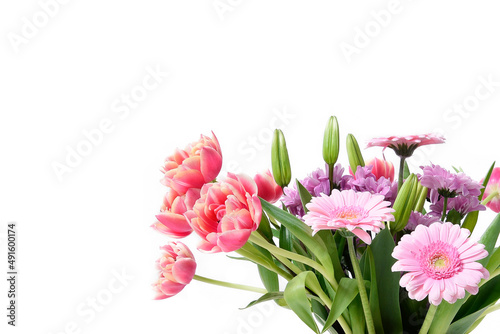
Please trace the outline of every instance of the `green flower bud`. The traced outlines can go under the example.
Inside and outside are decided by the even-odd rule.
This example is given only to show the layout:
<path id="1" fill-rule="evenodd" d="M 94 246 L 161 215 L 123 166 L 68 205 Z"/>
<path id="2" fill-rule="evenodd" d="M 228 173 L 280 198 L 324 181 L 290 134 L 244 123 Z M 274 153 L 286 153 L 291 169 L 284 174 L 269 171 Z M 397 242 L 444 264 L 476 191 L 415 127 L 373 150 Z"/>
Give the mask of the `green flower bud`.
<path id="1" fill-rule="evenodd" d="M 336 116 L 331 116 L 325 129 L 323 143 L 323 159 L 328 165 L 333 166 L 337 161 L 339 154 L 339 127 Z"/>
<path id="2" fill-rule="evenodd" d="M 415 206 L 414 211 L 422 212 L 427 196 L 428 192 L 428 188 L 425 187 L 420 184 L 420 181 L 418 184 L 417 193 L 417 197 Z"/>
<path id="3" fill-rule="evenodd" d="M 393 208 L 396 211 L 393 213 L 395 220 L 392 222 L 390 222 L 390 229 L 393 234 L 402 230 L 407 225 L 411 212 L 414 210 L 418 200 L 419 200 L 418 195 L 421 195 L 422 188 L 419 189 L 419 182 L 417 177 L 415 174 L 411 174 L 404 183 L 399 191 L 394 203 Z"/>
<path id="4" fill-rule="evenodd" d="M 347 145 L 347 150 L 349 163 L 352 171 L 354 174 L 356 171 L 358 166 L 364 167 L 365 165 L 358 143 L 354 136 L 352 134 L 348 134 L 346 143 Z"/>
<path id="5" fill-rule="evenodd" d="M 273 175 L 276 182 L 279 186 L 283 187 L 287 186 L 290 182 L 291 178 L 291 171 L 287 148 L 285 139 L 282 131 L 277 128 L 274 132 L 271 152 L 272 164 Z"/>

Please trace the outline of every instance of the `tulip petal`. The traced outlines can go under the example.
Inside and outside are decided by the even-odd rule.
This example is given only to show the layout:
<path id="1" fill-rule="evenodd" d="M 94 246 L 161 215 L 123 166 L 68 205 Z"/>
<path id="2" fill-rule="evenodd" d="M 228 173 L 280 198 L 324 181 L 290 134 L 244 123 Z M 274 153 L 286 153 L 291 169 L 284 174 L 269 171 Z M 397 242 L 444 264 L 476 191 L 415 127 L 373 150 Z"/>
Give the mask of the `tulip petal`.
<path id="1" fill-rule="evenodd" d="M 212 148 L 208 147 L 204 147 L 201 151 L 200 155 L 201 161 L 201 172 L 204 178 L 205 183 L 211 182 L 216 178 L 220 171 L 222 166 L 222 156 L 217 151 Z"/>

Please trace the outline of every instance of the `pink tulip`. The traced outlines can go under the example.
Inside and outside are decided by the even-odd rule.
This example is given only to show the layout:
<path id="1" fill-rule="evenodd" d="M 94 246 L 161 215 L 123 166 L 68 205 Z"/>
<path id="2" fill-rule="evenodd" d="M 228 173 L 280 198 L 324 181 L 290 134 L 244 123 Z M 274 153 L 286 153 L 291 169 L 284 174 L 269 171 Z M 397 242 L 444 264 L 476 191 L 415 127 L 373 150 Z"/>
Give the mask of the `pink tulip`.
<path id="1" fill-rule="evenodd" d="M 171 297 L 179 293 L 191 281 L 195 274 L 196 268 L 196 262 L 192 253 L 187 246 L 180 242 L 171 242 L 160 248 L 163 252 L 162 256 L 157 261 L 157 266 L 160 271 L 160 275 L 158 281 L 153 284 L 153 288 L 156 293 L 155 299 L 157 300 Z"/>
<path id="2" fill-rule="evenodd" d="M 258 191 L 258 196 L 271 203 L 277 202 L 283 193 L 282 189 L 275 181 L 270 171 L 268 170 L 265 172 L 254 176 L 254 180 L 257 185 Z"/>
<path id="3" fill-rule="evenodd" d="M 386 160 L 382 160 L 377 158 L 374 158 L 366 162 L 366 166 L 371 165 L 373 166 L 372 172 L 376 177 L 378 180 L 380 177 L 384 177 L 389 180 L 392 181 L 394 180 L 394 167 L 392 163 Z"/>
<path id="4" fill-rule="evenodd" d="M 489 181 L 486 188 L 484 192 L 483 199 L 485 199 L 491 194 L 495 192 L 500 193 L 500 167 L 494 168 Z M 495 212 L 498 213 L 500 212 L 500 194 L 492 198 L 486 205 L 488 207 Z M 482 183 L 484 182 L 484 178 L 481 182 Z"/>
<path id="5" fill-rule="evenodd" d="M 212 132 L 213 138 L 201 135 L 199 141 L 188 144 L 184 150 L 178 149 L 170 156 L 166 158 L 162 171 L 165 175 L 161 181 L 164 185 L 173 189 L 180 195 L 184 194 L 191 188 L 201 189 L 204 184 L 213 181 L 219 173 L 222 166 L 222 155 L 220 146 L 216 137 Z"/>
<path id="6" fill-rule="evenodd" d="M 208 253 L 227 252 L 238 250 L 246 243 L 252 231 L 256 230 L 259 226 L 262 212 L 260 200 L 257 195 L 257 185 L 251 178 L 245 175 L 228 173 L 227 177 L 221 182 L 205 184 L 201 190 L 201 197 L 196 202 L 192 210 L 185 213 L 194 231 L 203 239 L 197 249 Z"/>
<path id="7" fill-rule="evenodd" d="M 170 237 L 177 238 L 183 238 L 191 234 L 192 229 L 184 215 L 185 212 L 192 209 L 197 199 L 200 199 L 200 189 L 190 188 L 185 195 L 179 196 L 178 193 L 171 189 L 167 193 L 164 198 L 163 204 L 161 208 L 161 212 L 155 217 L 159 220 L 150 227 L 152 227 L 159 232 L 163 233 Z"/>

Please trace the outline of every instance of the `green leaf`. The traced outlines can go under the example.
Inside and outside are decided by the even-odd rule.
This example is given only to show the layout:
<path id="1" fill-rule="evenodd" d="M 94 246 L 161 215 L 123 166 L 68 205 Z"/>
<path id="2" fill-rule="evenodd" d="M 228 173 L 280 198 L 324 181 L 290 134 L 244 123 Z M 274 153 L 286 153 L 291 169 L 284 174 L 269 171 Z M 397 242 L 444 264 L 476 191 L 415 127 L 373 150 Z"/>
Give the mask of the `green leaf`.
<path id="1" fill-rule="evenodd" d="M 479 242 L 485 246 L 485 250 L 488 251 L 489 256 L 476 262 L 480 263 L 484 266 L 487 264 L 497 241 L 500 233 L 500 214 L 497 215 L 489 226 L 483 234 Z"/>
<path id="2" fill-rule="evenodd" d="M 258 269 L 261 280 L 263 283 L 267 291 L 272 292 L 279 291 L 279 284 L 278 275 L 274 272 L 267 269 L 259 265 L 258 264 Z"/>
<path id="3" fill-rule="evenodd" d="M 436 311 L 433 321 L 429 330 L 429 334 L 439 334 L 446 333 L 453 319 L 460 308 L 463 305 L 470 294 L 466 291 L 465 297 L 456 301 L 454 304 L 450 304 L 444 300 L 440 303 Z"/>
<path id="4" fill-rule="evenodd" d="M 383 334 L 384 332 L 382 321 L 381 314 L 379 306 L 380 302 L 378 292 L 377 282 L 376 271 L 375 263 L 371 246 L 368 246 L 362 257 L 366 259 L 365 271 L 367 272 L 367 276 L 363 275 L 366 280 L 370 281 L 370 291 L 369 302 L 375 329 L 377 334 Z"/>
<path id="5" fill-rule="evenodd" d="M 500 276 L 496 276 L 485 283 L 479 290 L 478 294 L 469 297 L 465 303 L 460 309 L 455 318 L 455 320 L 463 318 L 477 311 L 495 303 L 500 297 Z"/>
<path id="6" fill-rule="evenodd" d="M 336 295 L 331 308 L 330 312 L 323 328 L 322 333 L 324 333 L 327 329 L 333 325 L 342 314 L 359 292 L 356 280 L 347 278 L 342 278 L 339 283 L 339 288 Z"/>
<path id="7" fill-rule="evenodd" d="M 299 194 L 304 211 L 306 214 L 308 211 L 307 207 L 306 209 L 306 204 L 307 204 L 311 201 L 312 197 L 312 196 L 306 188 L 297 180 L 296 181 L 297 189 Z"/>
<path id="8" fill-rule="evenodd" d="M 497 247 L 493 252 L 489 259 L 488 263 L 486 267 L 486 268 L 490 273 L 491 275 L 500 265 L 500 247 Z"/>
<path id="9" fill-rule="evenodd" d="M 392 272 L 391 268 L 396 261 L 391 255 L 395 246 L 393 237 L 386 227 L 374 239 L 370 247 L 373 253 L 377 282 L 378 296 L 383 297 L 379 299 L 379 306 L 383 326 L 385 333 L 402 333 L 402 322 L 399 301 L 399 288 L 400 272 Z"/>
<path id="10" fill-rule="evenodd" d="M 297 316 L 310 328 L 316 333 L 320 333 L 316 323 L 312 314 L 312 308 L 310 299 L 307 297 L 305 284 L 308 274 L 316 279 L 315 275 L 311 272 L 302 272 L 291 280 L 287 285 L 284 292 L 284 298 L 288 305 Z"/>
<path id="11" fill-rule="evenodd" d="M 489 181 L 495 166 L 496 162 L 493 162 L 493 163 L 490 168 L 483 182 L 483 187 L 481 190 L 481 194 L 479 197 L 480 202 L 483 198 L 484 193 L 487 185 Z"/>
<path id="12" fill-rule="evenodd" d="M 261 198 L 262 208 L 268 215 L 273 217 L 283 225 L 299 240 L 313 253 L 328 273 L 329 272 L 334 273 L 333 265 L 326 246 L 323 241 L 319 236 L 315 237 L 312 237 L 312 231 L 310 227 L 306 225 L 296 217 L 274 206 Z"/>
<path id="13" fill-rule="evenodd" d="M 226 257 L 230 258 L 230 259 L 242 261 L 246 261 L 253 262 L 248 259 L 249 258 L 242 257 L 238 257 L 226 255 Z"/>
<path id="14" fill-rule="evenodd" d="M 316 234 L 322 239 L 325 244 L 327 248 L 328 254 L 329 254 L 333 265 L 335 277 L 338 282 L 339 280 L 345 276 L 339 259 L 340 259 L 337 248 L 336 242 L 334 236 L 330 230 L 322 230 Z M 345 237 L 341 239 L 345 241 Z"/>
<path id="15" fill-rule="evenodd" d="M 267 291 L 272 292 L 279 291 L 279 282 L 277 273 L 266 268 L 258 264 L 258 270 L 261 280 L 265 287 Z M 259 246 L 254 244 L 253 246 L 261 252 L 262 254 L 269 262 L 273 262 L 273 257 L 269 251 Z"/>
<path id="16" fill-rule="evenodd" d="M 463 228 L 467 228 L 472 233 L 477 223 L 479 215 L 479 211 L 473 211 L 468 214 L 465 219 L 462 225 Z M 480 202 L 481 201 L 483 197 L 483 195 L 492 173 L 495 166 L 495 162 L 494 161 L 488 172 L 484 180 L 483 184 L 483 188 L 481 189 L 481 193 L 478 198 Z"/>
<path id="17" fill-rule="evenodd" d="M 466 228 L 467 229 L 472 233 L 477 223 L 479 215 L 479 211 L 475 211 L 468 213 L 462 225 L 462 228 Z"/>
<path id="18" fill-rule="evenodd" d="M 468 332 L 468 330 L 475 322 L 485 311 L 488 307 L 485 307 L 481 309 L 455 322 L 451 324 L 446 333 L 447 334 L 464 334 Z"/>
<path id="19" fill-rule="evenodd" d="M 293 249 L 293 242 L 292 235 L 284 225 L 283 224 L 280 228 L 279 245 L 280 248 L 290 251 Z"/>
<path id="20" fill-rule="evenodd" d="M 263 302 L 267 302 L 268 301 L 284 299 L 284 295 L 283 292 L 269 292 L 265 294 L 258 299 L 249 303 L 246 307 L 242 308 L 239 309 L 242 310 L 243 310 L 251 307 Z"/>
<path id="21" fill-rule="evenodd" d="M 273 239 L 273 233 L 271 228 L 270 223 L 266 215 L 262 214 L 261 220 L 258 229 L 259 233 L 265 238 L 267 239 L 267 241 L 274 244 Z"/>

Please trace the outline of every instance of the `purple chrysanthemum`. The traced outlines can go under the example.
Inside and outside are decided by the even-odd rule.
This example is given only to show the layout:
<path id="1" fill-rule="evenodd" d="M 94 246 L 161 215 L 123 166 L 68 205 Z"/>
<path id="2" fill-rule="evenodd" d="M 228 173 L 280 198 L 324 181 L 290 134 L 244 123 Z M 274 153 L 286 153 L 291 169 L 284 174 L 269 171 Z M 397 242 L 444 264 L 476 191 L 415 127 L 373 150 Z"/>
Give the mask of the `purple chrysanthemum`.
<path id="1" fill-rule="evenodd" d="M 367 191 L 373 194 L 380 194 L 384 196 L 386 201 L 390 201 L 392 205 L 393 204 L 397 194 L 397 182 L 392 182 L 384 177 L 377 179 L 375 175 L 371 172 L 373 167 L 371 166 L 366 166 L 364 167 L 358 166 L 354 178 L 351 177 L 347 182 L 345 189 L 352 189 L 358 192 L 363 192 Z"/>
<path id="2" fill-rule="evenodd" d="M 462 195 L 467 196 L 467 195 L 476 196 L 476 197 L 480 195 L 482 186 L 478 183 L 462 172 L 456 174 L 452 173 L 438 165 L 431 164 L 431 166 L 420 166 L 423 170 L 423 174 L 420 180 L 422 185 L 432 190 L 436 190 L 439 195 L 449 198 L 452 198 L 458 195 Z"/>
<path id="3" fill-rule="evenodd" d="M 305 214 L 299 194 L 295 184 L 291 187 L 285 187 L 284 190 L 284 194 L 282 198 L 281 199 L 284 205 L 286 206 L 290 213 L 300 218 Z"/>
<path id="4" fill-rule="evenodd" d="M 466 196 L 460 195 L 455 197 L 448 200 L 447 207 L 447 213 L 452 210 L 456 211 L 460 214 L 462 218 L 466 215 L 471 212 L 478 211 L 482 211 L 487 210 L 485 206 L 481 204 L 477 196 L 472 196 L 470 195 Z M 430 208 L 431 210 L 430 215 L 440 216 L 443 214 L 444 204 L 444 198 L 437 195 L 435 191 L 431 191 L 431 204 Z"/>
<path id="5" fill-rule="evenodd" d="M 300 182 L 313 197 L 317 197 L 321 194 L 330 194 L 330 185 L 328 175 L 328 165 L 325 165 L 325 170 L 319 168 L 311 173 L 311 174 L 302 180 Z M 290 187 L 284 187 L 284 196 L 281 198 L 284 204 L 292 214 L 297 216 L 300 218 L 305 214 L 296 185 L 294 184 Z M 333 177 L 334 189 L 342 190 L 346 188 L 347 183 L 351 176 L 347 175 L 343 175 L 345 169 L 339 164 L 334 165 Z"/>
<path id="6" fill-rule="evenodd" d="M 433 223 L 436 222 L 440 222 L 439 216 L 435 216 L 430 214 L 425 214 L 425 215 L 419 212 L 415 211 L 413 211 L 410 215 L 409 220 L 405 228 L 406 231 L 414 231 L 417 226 L 420 225 L 429 226 Z"/>

